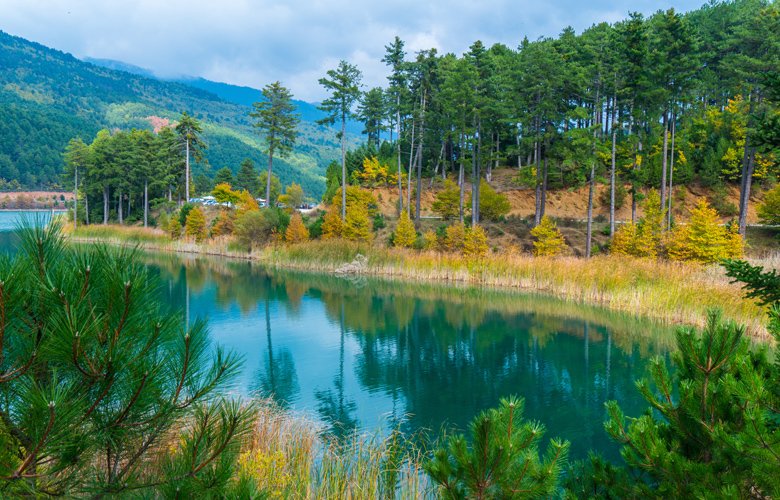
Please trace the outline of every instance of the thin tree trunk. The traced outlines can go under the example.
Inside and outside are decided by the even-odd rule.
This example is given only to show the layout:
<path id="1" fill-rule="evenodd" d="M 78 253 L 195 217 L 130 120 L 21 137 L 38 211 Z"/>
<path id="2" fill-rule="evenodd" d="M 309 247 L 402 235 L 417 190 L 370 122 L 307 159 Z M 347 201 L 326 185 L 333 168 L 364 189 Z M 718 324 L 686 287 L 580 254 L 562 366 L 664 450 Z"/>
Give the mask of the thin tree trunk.
<path id="1" fill-rule="evenodd" d="M 271 207 L 271 181 L 272 169 L 273 151 L 269 146 L 268 159 L 267 175 L 266 190 L 266 207 L 269 208 Z M 275 136 L 274 132 L 271 132 L 270 142 L 274 142 Z"/>
<path id="2" fill-rule="evenodd" d="M 345 128 L 346 116 L 342 113 L 342 132 L 341 136 L 342 158 L 342 222 L 345 222 L 346 214 L 346 185 L 347 187 L 346 178 L 345 151 Z M 270 173 L 269 175 L 269 181 L 270 179 Z"/>
<path id="3" fill-rule="evenodd" d="M 108 220 L 109 205 L 108 196 L 108 187 L 104 185 L 104 191 L 103 195 L 104 201 L 104 210 L 103 225 L 106 225 Z"/>
<path id="4" fill-rule="evenodd" d="M 540 164 L 540 151 L 539 153 L 540 145 L 539 137 L 540 131 L 540 123 L 538 115 L 536 118 L 536 137 L 534 155 L 535 159 L 536 171 L 535 205 L 535 214 L 534 225 L 535 227 L 539 225 L 541 220 L 541 184 L 542 184 Z"/>
<path id="5" fill-rule="evenodd" d="M 422 186 L 421 182 L 422 160 L 422 141 L 418 144 L 417 165 L 417 174 L 416 203 L 415 220 L 418 221 L 420 220 L 421 199 L 421 194 Z"/>
<path id="6" fill-rule="evenodd" d="M 78 166 L 76 165 L 74 170 L 75 174 L 74 187 L 74 230 L 77 228 L 78 210 Z"/>
<path id="7" fill-rule="evenodd" d="M 144 191 L 144 228 L 148 227 L 148 178 L 145 178 Z"/>
<path id="8" fill-rule="evenodd" d="M 480 195 L 481 173 L 481 140 L 482 136 L 481 127 L 481 118 L 479 119 L 477 129 L 477 146 L 475 175 L 476 179 L 476 183 L 473 189 L 473 196 L 476 198 L 475 209 L 472 214 L 472 226 L 478 225 L 480 222 Z"/>
<path id="9" fill-rule="evenodd" d="M 669 192 L 667 220 L 667 229 L 671 231 L 672 205 L 673 181 L 673 175 L 675 152 L 675 142 L 676 120 L 676 115 L 674 112 L 672 115 L 672 131 L 671 154 L 671 160 L 669 174 Z"/>
<path id="10" fill-rule="evenodd" d="M 411 177 L 413 169 L 414 161 L 416 161 L 416 155 L 414 147 L 415 139 L 415 121 L 413 117 L 412 126 L 412 130 L 410 150 L 410 159 L 408 172 L 407 179 L 407 203 L 406 205 L 407 209 L 407 213 L 410 214 L 411 202 Z"/>
<path id="11" fill-rule="evenodd" d="M 185 202 L 189 200 L 189 195 L 190 191 L 189 189 L 190 167 L 189 142 L 189 137 L 186 140 L 186 159 L 185 182 Z M 121 216 L 120 221 L 121 223 Z"/>
<path id="12" fill-rule="evenodd" d="M 589 190 L 588 210 L 587 225 L 586 248 L 586 258 L 590 258 L 591 254 L 592 232 L 593 208 L 594 189 L 595 167 L 595 162 L 592 162 L 591 173 L 590 177 Z"/>
<path id="13" fill-rule="evenodd" d="M 460 187 L 459 196 L 459 201 L 460 223 L 463 224 L 464 222 L 464 180 L 463 157 L 463 150 L 462 146 L 463 142 L 462 134 L 459 143 L 459 149 L 461 153 L 461 157 L 459 163 L 459 173 L 458 182 Z"/>
<path id="14" fill-rule="evenodd" d="M 751 123 L 749 123 L 747 129 L 745 140 L 740 195 L 739 218 L 738 217 L 740 235 L 744 238 L 746 230 L 746 224 L 748 205 L 751 187 L 754 164 L 753 165 L 754 151 L 750 146 L 750 127 Z M 754 110 L 753 91 L 750 95 L 749 117 L 753 116 Z"/>
<path id="15" fill-rule="evenodd" d="M 85 197 L 84 195 L 85 203 L 85 221 L 86 225 L 90 225 L 89 220 L 88 199 L 88 196 L 87 187 L 85 183 Z"/>
<path id="16" fill-rule="evenodd" d="M 548 160 L 547 151 L 545 151 L 544 166 L 543 170 L 542 183 L 541 201 L 540 208 L 540 220 L 545 216 L 546 200 L 547 185 L 548 175 Z"/>
<path id="17" fill-rule="evenodd" d="M 118 193 L 117 207 L 118 215 L 118 221 L 120 225 L 123 223 L 123 216 L 122 211 L 123 213 L 122 202 L 122 193 L 121 188 Z"/>
<path id="18" fill-rule="evenodd" d="M 666 197 L 665 199 L 666 191 L 668 160 L 667 156 L 668 154 L 668 104 L 665 104 L 663 115 L 663 131 L 664 135 L 663 139 L 662 162 L 661 184 L 660 195 L 661 207 L 665 207 Z"/>
<path id="19" fill-rule="evenodd" d="M 616 136 L 617 126 L 615 114 L 613 111 L 612 132 L 612 153 L 611 160 L 610 183 L 610 237 L 614 236 L 615 228 L 615 198 L 616 166 Z M 615 94 L 613 104 L 615 110 L 617 106 L 617 99 Z"/>
<path id="20" fill-rule="evenodd" d="M 396 115 L 397 121 L 397 152 L 398 174 L 399 203 L 399 216 L 403 209 L 402 175 L 401 168 L 401 155 L 400 132 L 400 94 L 397 97 L 397 111 Z"/>

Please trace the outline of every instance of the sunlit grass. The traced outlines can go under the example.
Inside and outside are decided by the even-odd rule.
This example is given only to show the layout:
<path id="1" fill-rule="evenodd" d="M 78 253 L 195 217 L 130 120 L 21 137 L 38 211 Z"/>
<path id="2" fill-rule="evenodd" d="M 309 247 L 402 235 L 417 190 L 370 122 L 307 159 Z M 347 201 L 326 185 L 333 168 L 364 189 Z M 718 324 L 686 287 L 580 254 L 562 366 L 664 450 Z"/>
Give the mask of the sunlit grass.
<path id="1" fill-rule="evenodd" d="M 253 477 L 272 499 L 363 499 L 394 498 L 399 500 L 435 498 L 436 490 L 422 470 L 423 450 L 396 432 L 386 436 L 379 432 L 368 434 L 355 433 L 338 441 L 322 433 L 322 426 L 303 415 L 284 410 L 270 401 L 263 401 L 261 405 L 254 433 L 240 460 L 240 473 Z"/>

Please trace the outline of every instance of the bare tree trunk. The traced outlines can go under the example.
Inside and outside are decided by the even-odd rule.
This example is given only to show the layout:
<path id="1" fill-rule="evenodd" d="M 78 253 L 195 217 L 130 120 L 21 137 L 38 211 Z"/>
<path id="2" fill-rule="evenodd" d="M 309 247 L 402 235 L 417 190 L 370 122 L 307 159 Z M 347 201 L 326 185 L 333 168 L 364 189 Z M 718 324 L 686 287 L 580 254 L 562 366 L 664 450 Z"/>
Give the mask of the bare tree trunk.
<path id="1" fill-rule="evenodd" d="M 672 115 L 672 131 L 671 154 L 671 160 L 669 174 L 669 194 L 667 219 L 667 229 L 671 231 L 672 205 L 673 183 L 673 174 L 675 154 L 675 143 L 676 121 L 676 115 L 674 112 Z"/>
<path id="2" fill-rule="evenodd" d="M 410 151 L 410 159 L 408 173 L 407 178 L 408 182 L 407 189 L 407 213 L 410 214 L 411 200 L 411 177 L 413 169 L 414 161 L 416 160 L 416 156 L 414 147 L 415 139 L 415 121 L 413 117 L 412 125 L 412 129 Z"/>
<path id="3" fill-rule="evenodd" d="M 109 205 L 108 196 L 108 187 L 104 185 L 104 194 L 103 192 L 104 205 L 103 224 L 106 225 L 108 220 Z"/>
<path id="4" fill-rule="evenodd" d="M 664 135 L 663 140 L 662 174 L 660 194 L 661 207 L 665 206 L 666 199 L 665 197 L 666 193 L 668 152 L 668 105 L 666 102 L 663 114 L 663 131 Z"/>
<path id="5" fill-rule="evenodd" d="M 345 127 L 346 117 L 342 112 L 342 133 L 341 137 L 342 159 L 342 222 L 345 222 L 346 216 L 346 189 L 347 183 L 346 176 L 345 153 Z M 269 173 L 268 179 L 270 183 L 270 171 Z M 267 201 L 270 202 L 270 199 Z M 269 194 L 270 196 L 270 189 Z"/>
<path id="6" fill-rule="evenodd" d="M 519 122 L 518 124 L 518 130 L 516 135 L 517 155 L 517 166 L 518 170 L 522 170 L 522 165 L 520 147 L 521 142 L 520 129 Z"/>
<path id="7" fill-rule="evenodd" d="M 586 250 L 586 258 L 590 258 L 591 254 L 592 232 L 593 208 L 594 189 L 595 167 L 595 163 L 592 161 L 591 173 L 590 177 L 589 190 L 588 212 L 587 223 Z"/>
<path id="8" fill-rule="evenodd" d="M 185 202 L 189 200 L 189 195 L 190 191 L 189 189 L 190 167 L 189 142 L 189 137 L 186 140 L 186 160 L 185 183 Z M 120 224 L 121 222 L 121 214 L 120 216 Z"/>
<path id="9" fill-rule="evenodd" d="M 616 136 L 617 126 L 615 113 L 613 111 L 612 132 L 612 152 L 610 178 L 610 237 L 614 236 L 615 228 L 615 198 L 616 166 Z M 613 104 L 615 110 L 617 106 L 617 99 L 615 94 Z"/>
<path id="10" fill-rule="evenodd" d="M 401 155 L 400 132 L 400 94 L 397 97 L 397 111 L 396 115 L 397 123 L 397 152 L 398 174 L 399 203 L 399 216 L 403 209 L 402 175 L 401 168 Z"/>
<path id="11" fill-rule="evenodd" d="M 85 183 L 85 197 L 84 195 L 85 203 L 85 221 L 86 225 L 90 225 L 89 220 L 88 199 L 88 196 L 87 187 Z"/>
<path id="12" fill-rule="evenodd" d="M 421 182 L 422 160 L 422 153 L 423 155 L 422 146 L 422 141 L 418 142 L 417 165 L 417 174 L 416 203 L 415 220 L 420 221 L 421 197 L 422 184 Z"/>
<path id="13" fill-rule="evenodd" d="M 121 188 L 118 193 L 117 207 L 118 215 L 118 221 L 120 225 L 123 223 L 123 216 L 122 211 L 123 213 L 122 202 L 122 193 Z"/>
<path id="14" fill-rule="evenodd" d="M 144 189 L 144 228 L 148 227 L 148 178 L 145 178 Z"/>
<path id="15" fill-rule="evenodd" d="M 740 194 L 739 216 L 738 220 L 739 224 L 739 232 L 744 238 L 746 231 L 746 224 L 748 205 L 751 187 L 754 165 L 754 148 L 750 148 L 750 122 L 746 134 L 744 149 L 742 174 Z M 754 112 L 754 107 L 753 92 L 750 92 L 750 99 L 749 116 L 752 116 Z"/>
<path id="16" fill-rule="evenodd" d="M 77 227 L 78 211 L 78 166 L 76 165 L 74 170 L 75 174 L 74 187 L 74 231 Z"/>
<path id="17" fill-rule="evenodd" d="M 540 132 L 540 123 L 538 115 L 536 118 L 536 137 L 534 155 L 535 159 L 536 171 L 535 203 L 535 212 L 534 227 L 539 226 L 541 219 L 541 184 L 542 184 L 540 164 L 540 154 L 539 150 L 540 146 L 539 136 Z"/>
<path id="18" fill-rule="evenodd" d="M 463 136 L 461 135 L 459 143 L 459 148 L 461 156 L 459 164 L 459 173 L 458 182 L 460 187 L 459 198 L 460 224 L 464 224 L 464 180 L 463 157 Z"/>
<path id="19" fill-rule="evenodd" d="M 268 156 L 267 176 L 266 189 L 266 208 L 271 208 L 271 179 L 272 171 L 273 151 L 269 147 Z M 272 130 L 269 143 L 275 141 L 275 134 Z"/>

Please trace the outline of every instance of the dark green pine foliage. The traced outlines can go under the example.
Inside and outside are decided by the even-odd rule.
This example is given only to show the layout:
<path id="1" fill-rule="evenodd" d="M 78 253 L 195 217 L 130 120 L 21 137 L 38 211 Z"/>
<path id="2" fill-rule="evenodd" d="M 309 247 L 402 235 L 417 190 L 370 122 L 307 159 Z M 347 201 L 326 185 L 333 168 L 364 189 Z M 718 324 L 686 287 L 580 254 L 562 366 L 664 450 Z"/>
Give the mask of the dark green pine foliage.
<path id="1" fill-rule="evenodd" d="M 297 127 L 300 122 L 300 115 L 296 114 L 297 106 L 293 102 L 291 92 L 278 81 L 263 87 L 262 94 L 265 100 L 253 104 L 254 111 L 248 115 L 259 120 L 252 125 L 258 129 L 258 133 L 265 139 L 268 157 L 266 191 L 266 199 L 271 199 L 271 185 L 273 158 L 276 152 L 282 157 L 287 157 L 292 151 L 298 135 Z"/>
<path id="2" fill-rule="evenodd" d="M 236 176 L 234 190 L 246 190 L 255 197 L 259 194 L 261 187 L 259 183 L 258 176 L 254 169 L 254 164 L 251 159 L 246 158 L 241 164 L 239 171 Z"/>
<path id="3" fill-rule="evenodd" d="M 424 464 L 425 470 L 441 488 L 442 498 L 453 500 L 470 498 L 485 499 L 544 499 L 556 495 L 561 471 L 565 469 L 568 455 L 569 443 L 554 439 L 550 441 L 546 455 L 540 458 L 538 449 L 545 431 L 544 426 L 538 423 L 525 421 L 522 417 L 524 406 L 524 400 L 513 398 L 501 399 L 499 408 L 483 412 L 470 423 L 470 439 L 462 435 L 451 436 L 434 451 L 433 458 Z"/>
<path id="4" fill-rule="evenodd" d="M 234 481 L 240 444 L 252 429 L 253 408 L 236 399 L 217 396 L 231 386 L 240 367 L 239 357 L 211 344 L 205 321 L 186 326 L 181 314 L 170 312 L 157 301 L 159 283 L 137 259 L 137 251 L 96 245 L 76 250 L 67 244 L 57 223 L 44 228 L 40 219 L 21 226 L 19 252 L 0 257 L 0 479 L 3 498 L 40 498 L 44 497 L 95 498 L 258 498 L 252 483 Z"/>
<path id="5" fill-rule="evenodd" d="M 357 115 L 359 120 L 363 123 L 365 128 L 362 133 L 367 135 L 367 141 L 379 149 L 380 134 L 388 128 L 383 124 L 387 114 L 387 104 L 385 101 L 385 93 L 380 87 L 376 87 L 364 93 L 357 108 Z"/>
<path id="6" fill-rule="evenodd" d="M 214 180 L 214 185 L 225 183 L 229 184 L 232 188 L 235 182 L 232 170 L 227 167 L 222 167 L 216 174 Z"/>
<path id="7" fill-rule="evenodd" d="M 201 139 L 199 135 L 203 132 L 202 126 L 196 118 L 190 115 L 185 111 L 181 116 L 178 123 L 175 128 L 181 139 L 182 147 L 185 163 L 184 178 L 185 192 L 185 201 L 189 199 L 190 195 L 190 180 L 191 176 L 190 157 L 199 163 L 207 163 L 203 151 L 209 148 Z"/>
<path id="8" fill-rule="evenodd" d="M 339 121 L 341 122 L 341 130 L 336 136 L 341 139 L 342 153 L 342 221 L 346 218 L 346 159 L 345 134 L 346 120 L 358 117 L 353 111 L 353 107 L 360 97 L 360 89 L 362 74 L 357 67 L 342 60 L 336 70 L 328 70 L 326 78 L 320 78 L 319 82 L 332 95 L 323 101 L 318 109 L 326 113 L 326 117 L 316 122 L 322 125 L 332 125 Z"/>
<path id="9" fill-rule="evenodd" d="M 194 179 L 194 185 L 193 189 L 195 196 L 202 196 L 209 195 L 213 189 L 214 185 L 211 179 L 209 179 L 205 174 L 201 173 L 196 175 Z"/>

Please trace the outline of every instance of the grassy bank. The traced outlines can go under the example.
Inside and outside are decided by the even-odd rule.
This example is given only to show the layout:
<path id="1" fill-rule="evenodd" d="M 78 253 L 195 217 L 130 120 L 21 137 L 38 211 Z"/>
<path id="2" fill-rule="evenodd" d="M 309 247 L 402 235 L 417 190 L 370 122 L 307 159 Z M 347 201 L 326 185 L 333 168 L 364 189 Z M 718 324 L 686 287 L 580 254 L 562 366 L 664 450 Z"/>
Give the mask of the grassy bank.
<path id="1" fill-rule="evenodd" d="M 272 267 L 333 273 L 360 254 L 368 258 L 360 274 L 411 280 L 425 280 L 451 283 L 543 291 L 576 302 L 602 305 L 618 311 L 660 319 L 667 322 L 703 325 L 707 307 L 721 307 L 725 317 L 745 325 L 752 336 L 766 338 L 764 309 L 744 298 L 740 286 L 731 284 L 719 266 L 703 266 L 659 260 L 643 260 L 601 255 L 588 260 L 576 257 L 540 258 L 513 252 L 494 252 L 477 261 L 453 254 L 393 248 L 341 240 L 331 241 L 316 240 L 292 246 L 273 245 L 248 253 L 228 250 L 228 239 L 212 241 L 202 246 L 186 241 L 172 241 L 159 231 L 109 226 L 98 230 L 79 228 L 73 235 L 77 241 L 106 241 L 117 244 L 137 244 L 146 249 L 223 256 L 261 261 Z M 765 259 L 762 264 L 769 267 L 779 264 Z"/>
<path id="2" fill-rule="evenodd" d="M 254 432 L 240 459 L 240 473 L 253 477 L 272 499 L 309 499 L 332 498 L 357 500 L 362 499 L 393 498 L 399 500 L 436 498 L 436 489 L 422 469 L 424 450 L 395 431 L 388 435 L 355 433 L 339 440 L 323 435 L 320 426 L 305 416 L 282 409 L 269 400 L 260 403 L 260 410 Z"/>

